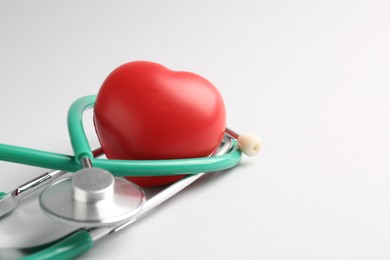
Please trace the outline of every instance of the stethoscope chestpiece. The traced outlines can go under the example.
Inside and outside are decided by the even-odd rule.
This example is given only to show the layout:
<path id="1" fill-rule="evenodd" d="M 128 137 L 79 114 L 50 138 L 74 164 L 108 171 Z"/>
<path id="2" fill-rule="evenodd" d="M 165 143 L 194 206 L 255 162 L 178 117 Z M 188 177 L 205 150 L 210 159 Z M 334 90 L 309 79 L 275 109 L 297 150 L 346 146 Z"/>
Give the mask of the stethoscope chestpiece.
<path id="1" fill-rule="evenodd" d="M 40 205 L 44 212 L 50 216 L 63 222 L 85 226 L 99 226 L 110 225 L 130 218 L 135 215 L 141 210 L 146 197 L 142 189 L 138 186 L 127 180 L 115 177 L 106 170 L 98 168 L 85 168 L 75 173 L 71 178 L 65 178 L 54 183 L 42 192 L 40 196 Z"/>

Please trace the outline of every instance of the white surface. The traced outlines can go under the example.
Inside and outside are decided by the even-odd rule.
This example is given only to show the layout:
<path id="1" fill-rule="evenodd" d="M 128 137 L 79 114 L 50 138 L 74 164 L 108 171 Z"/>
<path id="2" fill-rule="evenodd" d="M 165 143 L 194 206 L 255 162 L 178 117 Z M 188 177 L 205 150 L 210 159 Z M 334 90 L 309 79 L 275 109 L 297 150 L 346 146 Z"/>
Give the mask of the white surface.
<path id="1" fill-rule="evenodd" d="M 167 1 L 0 1 L 0 142 L 71 154 L 66 127 L 66 113 L 71 102 L 79 96 L 96 93 L 110 71 L 124 62 L 139 59 L 156 61 L 176 70 L 187 70 L 203 75 L 216 85 L 224 97 L 228 112 L 229 126 L 238 131 L 257 133 L 264 141 L 264 149 L 257 158 L 245 158 L 240 166 L 224 174 L 209 175 L 133 226 L 97 243 L 95 247 L 80 259 L 267 259 L 388 259 L 390 238 L 390 125 L 389 121 L 390 109 L 390 3 L 386 1 Z M 6 191 L 40 173 L 42 169 L 1 162 L 0 189 Z"/>

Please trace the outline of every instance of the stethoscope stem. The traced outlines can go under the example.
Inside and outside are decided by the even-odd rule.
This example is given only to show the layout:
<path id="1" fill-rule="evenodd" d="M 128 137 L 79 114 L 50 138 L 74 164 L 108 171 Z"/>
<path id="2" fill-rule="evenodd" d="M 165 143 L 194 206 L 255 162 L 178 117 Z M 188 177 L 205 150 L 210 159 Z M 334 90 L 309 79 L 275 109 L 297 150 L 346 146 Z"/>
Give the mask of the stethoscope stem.
<path id="1" fill-rule="evenodd" d="M 60 177 L 67 173 L 68 172 L 58 170 L 54 170 L 46 173 L 17 187 L 14 191 L 15 196 L 22 197 L 26 195 L 30 194 L 36 190 L 45 186 L 51 182 L 55 179 Z"/>
<path id="2" fill-rule="evenodd" d="M 226 126 L 225 133 L 227 134 L 233 138 L 236 139 L 238 139 L 240 135 L 238 133 L 227 127 Z"/>
<path id="3" fill-rule="evenodd" d="M 80 162 L 83 168 L 92 168 L 92 163 L 89 157 L 84 157 L 80 159 Z"/>

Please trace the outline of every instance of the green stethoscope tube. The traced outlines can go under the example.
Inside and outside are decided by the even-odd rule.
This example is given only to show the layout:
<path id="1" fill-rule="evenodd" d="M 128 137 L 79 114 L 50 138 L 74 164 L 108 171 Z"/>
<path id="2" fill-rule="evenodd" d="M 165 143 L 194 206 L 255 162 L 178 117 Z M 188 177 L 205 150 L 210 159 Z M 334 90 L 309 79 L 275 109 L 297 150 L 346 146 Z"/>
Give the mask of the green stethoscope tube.
<path id="1" fill-rule="evenodd" d="M 85 230 L 82 229 L 77 231 L 63 239 L 60 240 L 47 248 L 37 252 L 24 257 L 19 260 L 49 260 L 53 259 L 60 260 L 64 260 L 73 259 L 81 255 L 93 247 L 93 240 L 90 234 Z"/>
<path id="2" fill-rule="evenodd" d="M 117 176 L 159 176 L 185 174 L 192 174 L 204 171 L 216 171 L 230 168 L 234 166 L 239 162 L 241 155 L 240 151 L 236 149 L 234 151 L 225 155 L 212 157 L 200 158 L 169 160 L 119 160 L 91 159 L 92 164 L 96 167 L 105 169 Z M 76 162 L 73 156 L 20 147 L 3 144 L 0 144 L 0 159 L 6 161 L 51 169 L 56 169 L 64 171 L 75 172 L 83 167 Z"/>
<path id="3" fill-rule="evenodd" d="M 9 193 L 4 192 L 0 192 L 0 200 L 8 194 Z"/>
<path id="4" fill-rule="evenodd" d="M 238 164 L 241 158 L 241 153 L 235 140 L 233 142 L 234 149 L 225 155 L 209 157 L 168 160 L 125 160 L 99 159 L 93 158 L 91 149 L 87 140 L 82 123 L 82 114 L 87 109 L 93 107 L 96 97 L 94 96 L 88 96 L 77 99 L 71 106 L 68 115 L 68 127 L 72 145 L 75 155 L 76 156 L 72 156 L 3 144 L 0 144 L 0 160 L 30 165 L 45 168 L 74 172 L 82 168 L 79 160 L 84 157 L 89 157 L 94 167 L 103 168 L 109 171 L 116 176 L 159 176 L 185 174 L 193 174 L 201 172 L 209 172 L 222 170 L 230 168 Z"/>
<path id="5" fill-rule="evenodd" d="M 96 99 L 95 95 L 88 96 L 82 97 L 76 100 L 71 106 L 68 111 L 67 124 L 68 122 L 68 130 L 72 146 L 75 156 L 77 163 L 80 163 L 80 159 L 87 157 L 92 160 L 93 155 L 83 127 L 82 116 L 85 110 L 93 107 Z"/>

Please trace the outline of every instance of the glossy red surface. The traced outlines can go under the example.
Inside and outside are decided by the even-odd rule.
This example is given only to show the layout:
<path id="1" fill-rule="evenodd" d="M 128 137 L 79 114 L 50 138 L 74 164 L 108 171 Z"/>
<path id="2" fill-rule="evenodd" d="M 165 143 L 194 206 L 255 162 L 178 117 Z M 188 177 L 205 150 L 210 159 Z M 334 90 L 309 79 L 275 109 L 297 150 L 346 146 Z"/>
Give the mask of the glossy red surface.
<path id="1" fill-rule="evenodd" d="M 125 64 L 114 70 L 103 83 L 98 93 L 94 110 L 94 118 L 95 128 L 100 142 L 107 157 L 111 159 L 170 159 L 199 157 L 210 155 L 218 146 L 223 137 L 225 126 L 225 109 L 221 95 L 211 82 L 200 76 L 193 73 L 173 71 L 159 64 L 145 61 L 138 61 Z M 166 184 L 182 178 L 182 176 L 166 176 L 162 177 L 126 177 L 140 186 L 156 186 Z"/>

